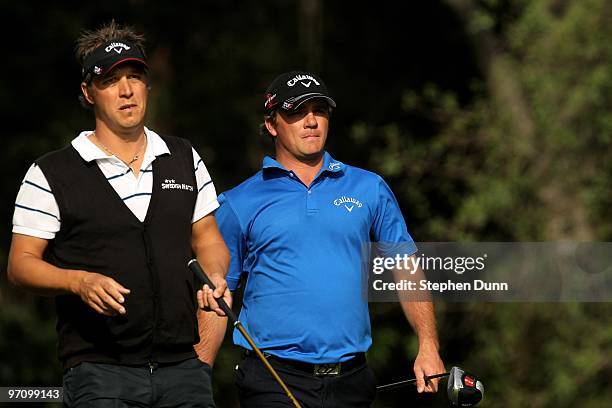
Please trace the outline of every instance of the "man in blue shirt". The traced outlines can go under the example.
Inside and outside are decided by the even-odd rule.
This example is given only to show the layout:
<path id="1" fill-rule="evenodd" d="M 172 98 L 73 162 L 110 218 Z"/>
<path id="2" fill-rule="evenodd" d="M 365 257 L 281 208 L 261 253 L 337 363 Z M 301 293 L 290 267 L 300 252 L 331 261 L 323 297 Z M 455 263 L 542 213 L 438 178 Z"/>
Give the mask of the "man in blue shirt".
<path id="1" fill-rule="evenodd" d="M 312 73 L 293 71 L 281 75 L 272 82 L 265 95 L 265 120 L 261 131 L 274 140 L 275 158 L 266 157 L 259 172 L 238 186 L 219 197 L 220 206 L 216 214 L 220 229 L 232 255 L 227 280 L 230 289 L 235 290 L 243 273 L 247 277 L 240 320 L 304 407 L 369 407 L 374 398 L 376 384 L 372 371 L 367 367 L 364 354 L 372 343 L 367 301 L 363 297 L 362 249 L 369 242 L 400 243 L 412 254 L 417 251 L 392 192 L 380 176 L 335 160 L 324 150 L 331 112 L 336 106 L 321 78 Z M 418 335 L 420 347 L 414 366 L 419 392 L 436 392 L 437 381 L 425 383 L 424 376 L 445 371 L 440 358 L 432 304 L 428 302 L 404 302 L 402 306 L 409 321 Z M 249 351 L 250 347 L 238 332 L 233 341 L 247 351 L 237 370 L 237 383 L 242 407 L 291 407 L 291 403 L 260 362 Z"/>

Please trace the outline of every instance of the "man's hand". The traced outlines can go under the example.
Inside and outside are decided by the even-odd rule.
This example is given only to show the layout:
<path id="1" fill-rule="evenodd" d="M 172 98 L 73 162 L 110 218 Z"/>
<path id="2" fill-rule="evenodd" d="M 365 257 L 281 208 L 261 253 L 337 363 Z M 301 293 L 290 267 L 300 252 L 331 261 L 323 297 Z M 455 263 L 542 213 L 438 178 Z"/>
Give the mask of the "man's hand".
<path id="1" fill-rule="evenodd" d="M 218 304 L 217 299 L 223 298 L 229 307 L 231 307 L 231 294 L 228 288 L 225 278 L 229 265 L 229 252 L 219 231 L 213 214 L 209 214 L 196 222 L 192 226 L 192 249 L 203 269 L 205 274 L 207 274 L 215 288 L 214 292 L 207 284 L 198 290 L 197 297 L 199 308 L 205 311 L 214 311 L 218 316 L 225 317 L 225 314 Z"/>
<path id="2" fill-rule="evenodd" d="M 425 346 L 421 345 L 413 367 L 417 382 L 417 391 L 420 393 L 424 392 L 433 393 L 437 392 L 439 379 L 428 380 L 426 384 L 424 377 L 445 372 L 445 368 L 443 363 L 435 346 Z"/>
<path id="3" fill-rule="evenodd" d="M 125 314 L 124 296 L 131 292 L 111 278 L 100 274 L 79 270 L 59 268 L 47 262 L 42 258 L 48 245 L 48 241 L 40 238 L 14 233 L 10 249 L 7 275 L 10 281 L 15 284 L 31 290 L 38 294 L 52 296 L 67 294 L 74 294 L 79 296 L 84 302 L 98 313 L 108 316 L 114 316 L 118 314 Z"/>
<path id="4" fill-rule="evenodd" d="M 400 302 L 405 315 L 418 336 L 419 342 L 419 351 L 413 367 L 417 382 L 417 390 L 419 393 L 426 392 L 437 392 L 439 379 L 433 379 L 426 382 L 424 377 L 446 372 L 438 351 L 438 341 L 434 310 L 434 306 L 431 300 L 429 293 L 419 293 L 424 298 L 418 299 L 402 299 L 400 296 Z M 426 278 L 421 268 L 417 267 L 413 274 L 409 275 L 411 280 L 416 281 Z M 396 280 L 405 278 L 404 271 L 395 269 L 393 272 Z M 419 264 L 413 259 L 413 266 Z M 412 259 L 416 256 L 412 254 Z"/>
<path id="5" fill-rule="evenodd" d="M 232 303 L 231 293 L 227 287 L 227 283 L 224 277 L 219 275 L 213 275 L 209 277 L 215 287 L 214 291 L 207 285 L 203 285 L 202 289 L 198 290 L 197 297 L 199 307 L 205 311 L 213 311 L 220 316 L 225 316 L 225 312 L 220 307 L 216 299 L 222 298 L 231 309 Z"/>
<path id="6" fill-rule="evenodd" d="M 78 278 L 75 283 L 73 290 L 74 293 L 80 296 L 83 301 L 97 312 L 106 316 L 115 316 L 118 314 L 122 315 L 126 314 L 126 310 L 123 304 L 125 300 L 124 296 L 129 294 L 130 290 L 125 288 L 113 279 L 109 277 L 96 273 L 80 271 Z"/>

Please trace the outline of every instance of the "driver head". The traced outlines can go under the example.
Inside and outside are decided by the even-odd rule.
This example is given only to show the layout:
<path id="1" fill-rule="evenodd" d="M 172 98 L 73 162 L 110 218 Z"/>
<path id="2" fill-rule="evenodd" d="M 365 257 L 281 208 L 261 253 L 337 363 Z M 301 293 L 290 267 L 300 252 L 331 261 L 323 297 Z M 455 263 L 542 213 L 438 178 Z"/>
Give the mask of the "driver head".
<path id="1" fill-rule="evenodd" d="M 448 380 L 447 392 L 449 400 L 453 406 L 462 407 L 469 407 L 477 405 L 482 399 L 484 395 L 484 386 L 473 374 L 467 373 L 458 367 L 453 367 L 450 372 Z"/>

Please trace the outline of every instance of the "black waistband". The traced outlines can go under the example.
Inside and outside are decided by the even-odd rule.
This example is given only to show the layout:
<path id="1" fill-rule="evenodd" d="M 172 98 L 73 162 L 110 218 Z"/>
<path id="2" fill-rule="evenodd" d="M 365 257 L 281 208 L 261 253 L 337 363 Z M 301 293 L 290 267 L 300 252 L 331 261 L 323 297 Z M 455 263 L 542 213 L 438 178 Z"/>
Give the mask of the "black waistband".
<path id="1" fill-rule="evenodd" d="M 365 353 L 356 353 L 353 358 L 344 362 L 321 364 L 316 364 L 281 358 L 265 353 L 264 354 L 269 361 L 274 362 L 280 365 L 289 367 L 313 375 L 335 375 L 348 372 L 354 369 L 366 365 L 366 360 Z M 258 358 L 254 351 L 246 350 L 245 352 L 245 356 L 253 358 Z"/>
<path id="2" fill-rule="evenodd" d="M 148 366 L 152 362 L 158 366 L 167 364 L 172 365 L 197 356 L 191 344 L 163 348 L 163 351 L 158 348 L 154 349 L 150 346 L 145 346 L 138 350 L 134 349 L 125 350 L 121 353 L 107 354 L 92 351 L 91 353 L 73 355 L 63 361 L 64 369 L 68 369 L 84 362 L 111 364 L 130 366 L 136 367 L 141 366 Z"/>

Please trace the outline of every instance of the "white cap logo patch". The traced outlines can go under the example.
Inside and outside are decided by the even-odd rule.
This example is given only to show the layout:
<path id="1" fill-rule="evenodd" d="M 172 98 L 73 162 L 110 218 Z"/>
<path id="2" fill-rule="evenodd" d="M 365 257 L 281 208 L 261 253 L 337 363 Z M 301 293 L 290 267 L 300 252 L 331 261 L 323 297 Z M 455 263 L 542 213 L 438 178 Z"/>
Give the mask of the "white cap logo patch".
<path id="1" fill-rule="evenodd" d="M 126 51 L 130 49 L 130 47 L 123 43 L 115 42 L 113 42 L 106 47 L 105 50 L 108 54 L 111 50 L 114 50 L 117 54 L 121 54 L 124 48 Z"/>
<path id="2" fill-rule="evenodd" d="M 315 78 L 310 75 L 297 75 L 291 79 L 287 82 L 288 87 L 292 87 L 298 82 L 300 82 L 303 86 L 308 87 L 311 85 L 311 82 L 314 82 L 318 87 L 320 84 Z M 308 82 L 303 82 L 306 81 Z"/>

